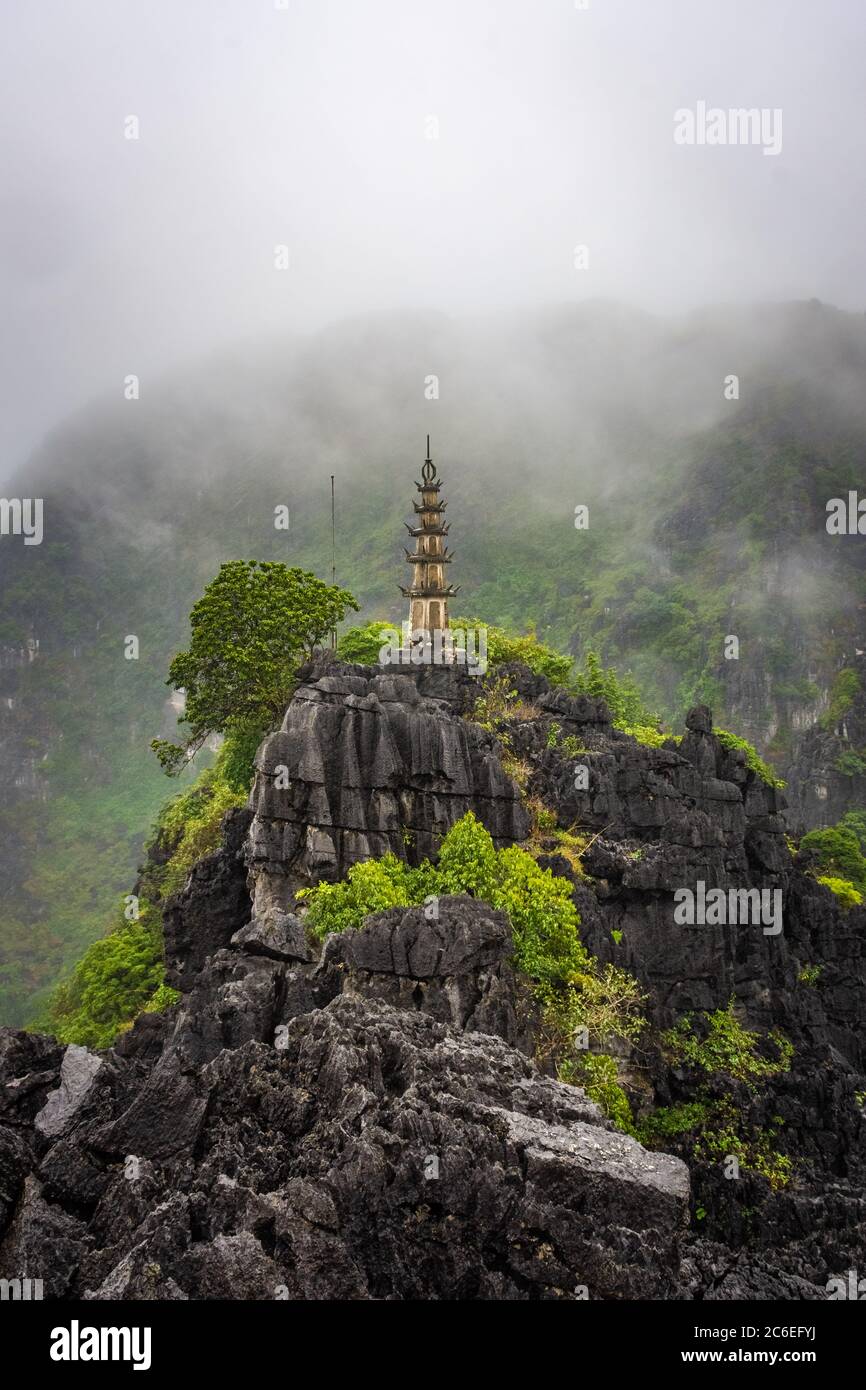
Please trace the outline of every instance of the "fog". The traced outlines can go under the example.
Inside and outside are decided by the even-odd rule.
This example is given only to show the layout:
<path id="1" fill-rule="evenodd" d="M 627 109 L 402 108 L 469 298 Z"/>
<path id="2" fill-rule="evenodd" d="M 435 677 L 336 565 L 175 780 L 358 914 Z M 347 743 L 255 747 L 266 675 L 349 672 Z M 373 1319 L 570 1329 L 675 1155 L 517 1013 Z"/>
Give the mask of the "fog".
<path id="1" fill-rule="evenodd" d="M 610 298 L 652 314 L 681 315 L 700 306 L 816 297 L 855 312 L 865 308 L 863 234 L 866 127 L 862 118 L 866 10 L 859 0 L 655 0 L 591 0 L 585 11 L 569 0 L 326 0 L 169 0 L 44 0 L 27 6 L 6 1 L 3 11 L 2 342 L 1 480 L 9 476 L 58 422 L 93 399 L 122 400 L 124 377 L 137 374 L 144 400 L 149 381 L 221 350 L 251 350 L 358 316 L 406 313 L 421 339 L 440 312 L 471 323 L 498 314 Z M 675 112 L 702 104 L 780 112 L 777 153 L 756 144 L 681 145 L 674 141 Z M 275 247 L 287 247 L 288 269 L 275 266 Z M 586 268 L 575 268 L 576 246 L 586 247 Z"/>

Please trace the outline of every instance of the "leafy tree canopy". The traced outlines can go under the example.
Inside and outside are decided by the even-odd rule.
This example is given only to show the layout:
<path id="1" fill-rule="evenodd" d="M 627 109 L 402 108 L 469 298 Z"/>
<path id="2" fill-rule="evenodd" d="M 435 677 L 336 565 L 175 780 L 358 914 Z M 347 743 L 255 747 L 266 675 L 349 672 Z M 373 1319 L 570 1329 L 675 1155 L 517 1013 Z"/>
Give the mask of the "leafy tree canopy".
<path id="1" fill-rule="evenodd" d="M 291 696 L 295 669 L 301 657 L 309 657 L 351 609 L 359 607 L 349 591 L 325 583 L 311 573 L 276 562 L 234 561 L 224 564 L 190 614 L 191 640 L 189 649 L 176 655 L 170 666 L 167 684 L 186 693 L 186 710 L 179 722 L 189 727 L 189 737 L 183 746 L 156 738 L 151 745 L 168 774 L 177 773 L 212 733 L 244 732 L 250 740 L 280 721 Z"/>
<path id="2" fill-rule="evenodd" d="M 863 841 L 858 833 L 858 823 L 862 825 L 862 813 L 850 812 L 835 826 L 810 831 L 801 838 L 799 847 L 801 854 L 806 855 L 813 865 L 816 873 L 828 876 L 836 882 L 847 881 L 861 894 L 866 892 L 866 857 L 863 852 Z"/>
<path id="3" fill-rule="evenodd" d="M 645 707 L 639 688 L 630 673 L 619 675 L 614 668 L 605 668 L 598 653 L 588 649 L 585 655 L 583 667 L 573 684 L 577 691 L 592 697 L 604 699 L 610 712 L 614 726 L 630 733 L 637 729 L 650 732 L 659 722 L 659 715 Z M 659 735 L 659 742 L 663 741 L 664 735 Z"/>

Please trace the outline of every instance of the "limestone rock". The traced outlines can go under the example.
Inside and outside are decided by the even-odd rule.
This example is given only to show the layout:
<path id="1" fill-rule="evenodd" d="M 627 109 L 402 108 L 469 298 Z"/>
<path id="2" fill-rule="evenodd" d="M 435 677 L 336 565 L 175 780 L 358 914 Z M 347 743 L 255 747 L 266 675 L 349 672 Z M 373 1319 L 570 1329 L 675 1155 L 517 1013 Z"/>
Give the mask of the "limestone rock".
<path id="1" fill-rule="evenodd" d="M 492 735 L 458 715 L 446 699 L 450 690 L 465 705 L 468 681 L 478 697 L 481 689 L 463 673 L 449 668 L 431 668 L 430 674 L 375 673 L 371 668 L 325 668 L 351 670 L 354 674 L 322 674 L 314 667 L 291 701 L 281 730 L 267 738 L 257 753 L 248 853 L 257 915 L 291 908 L 297 888 L 318 880 L 342 878 L 354 862 L 390 852 L 414 862 L 434 855 L 441 836 L 471 808 L 500 845 L 525 838 L 529 821 L 516 787 L 503 770 Z"/>
<path id="2" fill-rule="evenodd" d="M 102 1060 L 85 1048 L 70 1043 L 64 1054 L 60 1074 L 60 1087 L 48 1095 L 45 1105 L 35 1118 L 34 1125 L 41 1134 L 53 1138 L 61 1134 L 71 1121 L 93 1083 L 94 1078 L 102 1065 Z"/>

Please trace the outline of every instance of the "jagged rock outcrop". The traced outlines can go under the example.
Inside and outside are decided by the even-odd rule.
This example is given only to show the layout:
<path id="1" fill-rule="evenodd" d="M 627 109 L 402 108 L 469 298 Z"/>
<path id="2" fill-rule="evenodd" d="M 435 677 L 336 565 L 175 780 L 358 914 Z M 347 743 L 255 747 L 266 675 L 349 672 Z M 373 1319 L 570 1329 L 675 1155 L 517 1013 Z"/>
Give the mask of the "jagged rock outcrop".
<path id="1" fill-rule="evenodd" d="M 413 862 L 434 855 L 441 837 L 471 808 L 500 845 L 524 838 L 529 823 L 516 786 L 503 770 L 493 736 L 459 716 L 481 691 L 460 668 L 421 668 L 414 674 L 373 673 L 368 667 L 309 668 L 289 707 L 281 730 L 268 737 L 257 755 L 257 774 L 251 799 L 254 816 L 248 848 L 258 916 L 291 909 L 297 889 L 319 879 L 336 880 L 355 862 L 390 851 Z"/>
<path id="2" fill-rule="evenodd" d="M 656 1037 L 686 1012 L 725 1009 L 732 999 L 743 1026 L 764 1033 L 779 1030 L 795 1047 L 791 1069 L 774 1078 L 759 1096 L 726 1080 L 720 1093 L 734 1095 L 740 1116 L 794 1162 L 794 1176 L 786 1189 L 770 1193 L 765 1180 L 745 1172 L 737 1182 L 726 1180 L 722 1164 L 690 1164 L 705 1229 L 724 1244 L 725 1256 L 696 1252 L 705 1297 L 754 1296 L 755 1287 L 768 1287 L 759 1261 L 775 1271 L 777 1297 L 819 1297 L 828 1277 L 860 1261 L 866 1241 L 866 1117 L 863 1100 L 866 1089 L 866 910 L 842 911 L 834 895 L 796 867 L 786 846 L 785 795 L 748 769 L 743 752 L 724 748 L 712 732 L 712 716 L 704 706 L 691 711 L 681 744 L 651 749 L 584 719 L 577 709 L 562 706 L 556 720 L 563 736 L 575 735 L 581 751 L 569 756 L 550 742 L 547 719 L 513 722 L 507 729 L 513 748 L 534 767 L 528 790 L 556 811 L 560 827 L 578 826 L 593 838 L 581 860 L 586 877 L 580 878 L 551 836 L 546 864 L 574 881 L 583 939 L 595 956 L 631 971 L 648 992 L 647 1012 Z M 770 933 L 759 923 L 677 925 L 674 893 L 701 883 L 727 892 L 752 889 L 780 894 L 781 931 Z M 696 1079 L 651 1048 L 624 1077 L 637 1113 L 694 1100 Z M 580 787 L 573 774 L 578 764 L 588 768 L 588 787 Z"/>
<path id="3" fill-rule="evenodd" d="M 319 874 L 334 876 L 364 852 L 435 853 L 436 835 L 471 808 L 503 844 L 526 832 L 526 814 L 500 763 L 496 739 L 462 720 L 478 692 L 460 673 L 433 670 L 402 678 L 331 666 L 309 672 L 278 733 L 263 748 L 252 808 L 227 815 L 223 848 L 200 863 L 164 914 L 168 975 L 183 997 L 166 1015 L 144 1014 L 112 1050 L 95 1059 L 27 1034 L 0 1033 L 0 1277 L 43 1277 L 47 1296 L 101 1298 L 579 1298 L 824 1298 L 827 1279 L 862 1263 L 866 1226 L 864 998 L 866 994 L 866 911 L 841 912 L 834 897 L 793 863 L 785 844 L 784 799 L 715 738 L 708 709 L 692 710 L 682 742 L 649 749 L 613 729 L 602 702 L 568 696 L 518 668 L 507 674 L 530 707 L 506 726 L 512 748 L 530 767 L 529 791 L 586 841 L 579 871 L 555 832 L 541 846 L 542 862 L 572 880 L 585 943 L 598 958 L 633 971 L 647 992 L 648 1035 L 620 1064 L 635 1115 L 694 1099 L 696 1078 L 659 1046 L 660 1033 L 686 1011 L 734 1007 L 748 1028 L 782 1031 L 794 1046 L 792 1065 L 756 1090 L 728 1076 L 702 1081 L 794 1161 L 792 1182 L 778 1190 L 747 1168 L 736 1181 L 671 1137 L 671 1153 L 650 1152 L 612 1127 L 582 1091 L 543 1074 L 531 1060 L 532 1013 L 511 965 L 508 919 L 465 895 L 381 913 L 318 949 L 304 939 L 302 917 L 290 910 L 295 887 Z M 781 894 L 782 931 L 769 935 L 760 924 L 678 925 L 673 894 L 700 882 L 726 890 L 755 889 Z M 289 787 L 275 787 L 279 758 L 290 768 Z"/>
<path id="4" fill-rule="evenodd" d="M 513 1030 L 508 920 L 469 898 L 441 899 L 438 922 L 412 912 L 385 913 L 333 945 L 317 969 L 257 953 L 260 943 L 236 926 L 231 944 L 206 957 L 175 1013 L 159 1021 L 160 1046 L 154 1048 L 154 1016 L 142 1017 L 122 1046 L 102 1058 L 60 1137 L 40 1122 L 0 1129 L 0 1171 L 9 1208 L 0 1251 L 0 1276 L 23 1270 L 45 1280 L 46 1296 L 98 1298 L 664 1298 L 676 1291 L 680 1240 L 688 1221 L 689 1185 L 686 1165 L 614 1131 L 580 1090 L 545 1077 L 496 1030 Z M 4 1037 L 4 1088 L 30 1093 L 37 1050 Z M 237 872 L 236 825 L 230 816 L 226 847 L 210 860 L 210 878 L 228 884 Z M 210 902 L 207 881 L 199 872 L 183 894 L 187 918 Z M 306 972 L 303 1001 L 287 985 L 295 969 Z M 177 978 L 187 982 L 191 967 L 180 959 Z M 421 1003 L 406 993 L 407 986 L 425 991 Z"/>
<path id="5" fill-rule="evenodd" d="M 866 655 L 858 649 L 846 666 L 857 675 L 859 688 L 849 707 L 828 726 L 826 720 L 814 722 L 796 738 L 783 774 L 787 782 L 787 794 L 790 805 L 789 821 L 794 832 L 800 834 L 807 830 L 834 825 L 850 810 L 862 810 L 866 803 Z"/>
<path id="6" fill-rule="evenodd" d="M 426 908 L 395 908 L 368 918 L 362 930 L 350 930 L 327 939 L 317 977 L 324 981 L 337 976 L 342 993 L 376 998 L 399 1007 L 421 1011 L 463 1030 L 496 1034 L 515 1044 L 528 1041 L 527 1013 L 508 959 L 511 949 L 511 930 L 507 916 L 465 895 L 440 898 Z"/>

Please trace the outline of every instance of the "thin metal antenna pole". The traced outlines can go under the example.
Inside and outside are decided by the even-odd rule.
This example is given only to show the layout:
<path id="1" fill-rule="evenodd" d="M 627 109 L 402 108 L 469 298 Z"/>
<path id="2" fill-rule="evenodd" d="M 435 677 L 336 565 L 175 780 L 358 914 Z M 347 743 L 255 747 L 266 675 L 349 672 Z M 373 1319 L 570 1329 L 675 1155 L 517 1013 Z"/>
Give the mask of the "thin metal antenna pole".
<path id="1" fill-rule="evenodd" d="M 331 569 L 332 585 L 336 586 L 336 539 L 335 516 L 335 475 L 330 475 L 331 491 L 331 510 L 332 532 L 332 564 Z M 336 649 L 336 627 L 331 632 L 331 645 L 332 649 Z"/>

